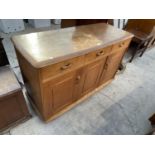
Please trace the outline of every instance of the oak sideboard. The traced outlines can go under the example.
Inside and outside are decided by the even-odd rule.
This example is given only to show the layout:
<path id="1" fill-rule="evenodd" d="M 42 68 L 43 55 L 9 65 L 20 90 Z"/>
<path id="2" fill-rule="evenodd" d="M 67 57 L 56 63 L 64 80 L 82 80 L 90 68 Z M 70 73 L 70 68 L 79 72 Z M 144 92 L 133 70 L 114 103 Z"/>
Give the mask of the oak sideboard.
<path id="1" fill-rule="evenodd" d="M 83 100 L 112 81 L 117 71 L 124 54 L 129 45 L 133 35 L 123 30 L 117 29 L 110 25 L 103 23 L 95 24 L 84 26 L 73 27 L 56 30 L 45 31 L 13 36 L 12 39 L 14 45 L 25 84 L 28 94 L 32 101 L 32 104 L 41 117 L 47 122 L 57 117 L 81 102 Z"/>

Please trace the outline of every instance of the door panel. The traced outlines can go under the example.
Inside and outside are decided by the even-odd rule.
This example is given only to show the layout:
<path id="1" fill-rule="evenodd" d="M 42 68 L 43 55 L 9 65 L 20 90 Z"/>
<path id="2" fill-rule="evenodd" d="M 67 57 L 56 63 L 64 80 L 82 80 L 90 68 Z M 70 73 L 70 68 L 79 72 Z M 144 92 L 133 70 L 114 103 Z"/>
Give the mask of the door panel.
<path id="1" fill-rule="evenodd" d="M 84 68 L 82 68 L 78 70 L 77 69 L 74 83 L 73 100 L 75 101 L 78 100 L 81 96 L 82 95 L 82 91 L 84 83 Z"/>
<path id="2" fill-rule="evenodd" d="M 72 101 L 73 90 L 74 82 L 74 76 L 70 76 L 72 77 L 66 77 L 64 80 L 57 83 L 52 86 L 51 87 L 53 98 L 53 109 L 58 109 L 62 107 L 67 104 L 71 103 Z"/>
<path id="3" fill-rule="evenodd" d="M 102 84 L 114 78 L 115 75 L 118 69 L 120 63 L 124 54 L 124 51 L 117 51 L 119 52 L 109 55 L 106 61 L 105 66 L 102 73 L 99 84 Z"/>
<path id="4" fill-rule="evenodd" d="M 55 78 L 45 84 L 44 85 L 43 89 L 44 95 L 43 99 L 44 103 L 44 109 L 49 109 L 46 111 L 46 115 L 47 117 L 54 113 L 58 112 L 66 106 L 73 103 L 76 100 L 81 96 L 82 89 L 83 83 L 82 72 L 83 74 L 82 69 L 79 69 L 79 70 L 71 72 Z"/>
<path id="5" fill-rule="evenodd" d="M 44 92 L 43 99 L 45 112 L 47 117 L 51 115 L 51 114 L 56 112 L 60 110 L 65 106 L 71 103 L 72 103 L 73 97 L 74 82 L 75 78 L 75 72 L 71 72 L 67 74 L 62 75 L 64 76 L 57 77 L 48 82 L 44 84 L 43 89 L 43 94 Z"/>
<path id="6" fill-rule="evenodd" d="M 84 83 L 82 93 L 84 95 L 86 94 L 95 88 L 96 88 L 98 81 L 102 71 L 104 65 L 106 60 L 106 57 L 103 57 L 105 58 L 101 60 L 90 64 L 85 67 L 84 72 Z"/>

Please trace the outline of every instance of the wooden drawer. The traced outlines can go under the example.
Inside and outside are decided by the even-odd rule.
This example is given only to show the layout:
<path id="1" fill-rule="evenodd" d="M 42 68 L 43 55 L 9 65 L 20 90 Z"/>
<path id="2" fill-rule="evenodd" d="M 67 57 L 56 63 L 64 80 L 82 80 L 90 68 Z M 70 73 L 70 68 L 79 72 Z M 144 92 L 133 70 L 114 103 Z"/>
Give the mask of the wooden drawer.
<path id="1" fill-rule="evenodd" d="M 86 54 L 85 59 L 85 63 L 88 63 L 94 60 L 96 60 L 102 58 L 107 55 L 110 54 L 112 47 L 113 46 L 109 46 L 102 49 L 98 50 L 97 51 Z"/>
<path id="2" fill-rule="evenodd" d="M 128 47 L 129 43 L 130 43 L 131 39 L 127 40 L 125 40 L 118 43 L 114 45 L 113 44 L 112 52 L 119 50 L 123 50 Z"/>
<path id="3" fill-rule="evenodd" d="M 75 69 L 80 67 L 84 65 L 84 56 L 80 56 L 80 57 L 73 58 L 62 62 L 58 63 L 42 68 L 41 71 L 42 80 L 46 81 L 49 78 L 60 75 L 60 74 L 67 73 L 67 72 Z"/>

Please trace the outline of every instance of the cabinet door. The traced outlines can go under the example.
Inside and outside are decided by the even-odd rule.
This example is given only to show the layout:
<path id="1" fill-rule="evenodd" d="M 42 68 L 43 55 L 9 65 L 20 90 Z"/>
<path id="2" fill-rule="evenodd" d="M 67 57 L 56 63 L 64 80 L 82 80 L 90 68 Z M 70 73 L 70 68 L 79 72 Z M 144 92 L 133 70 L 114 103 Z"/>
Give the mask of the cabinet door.
<path id="1" fill-rule="evenodd" d="M 97 84 L 103 68 L 106 60 L 106 57 L 104 57 L 104 58 L 100 60 L 95 62 L 88 65 L 84 68 L 84 83 L 82 93 L 82 95 L 84 95 L 91 91 L 95 88 L 96 88 Z"/>
<path id="2" fill-rule="evenodd" d="M 44 96 L 43 94 L 44 108 L 46 112 L 46 116 L 50 116 L 52 113 L 56 113 L 57 112 L 64 108 L 66 106 L 72 103 L 80 96 L 80 91 L 82 91 L 82 82 L 81 76 L 82 72 L 78 71 L 75 71 L 71 72 L 55 78 L 49 82 L 45 83 L 43 88 Z"/>
<path id="3" fill-rule="evenodd" d="M 124 54 L 124 50 L 122 51 L 117 51 L 117 52 L 110 55 L 108 57 L 105 64 L 102 74 L 100 79 L 99 84 L 102 84 L 114 78 L 115 75 L 118 69 L 120 63 Z"/>

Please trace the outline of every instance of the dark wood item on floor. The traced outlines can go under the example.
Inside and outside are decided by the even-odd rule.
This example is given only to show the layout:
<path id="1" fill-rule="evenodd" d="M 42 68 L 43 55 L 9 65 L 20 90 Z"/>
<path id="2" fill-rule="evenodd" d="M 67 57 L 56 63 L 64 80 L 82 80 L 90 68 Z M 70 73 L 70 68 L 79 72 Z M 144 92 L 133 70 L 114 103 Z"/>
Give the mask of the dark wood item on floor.
<path id="1" fill-rule="evenodd" d="M 113 20 L 111 19 L 62 19 L 61 22 L 61 28 L 71 27 L 76 26 L 86 25 L 100 23 L 108 23 L 113 25 Z"/>
<path id="2" fill-rule="evenodd" d="M 152 130 L 147 134 L 149 135 L 153 135 L 151 134 L 155 135 L 155 114 L 153 114 L 149 119 L 150 122 L 152 126 Z"/>
<path id="3" fill-rule="evenodd" d="M 28 93 L 33 102 L 34 106 L 45 121 L 51 120 L 57 117 L 66 111 L 70 109 L 95 92 L 112 81 L 117 71 L 124 54 L 129 45 L 133 35 L 122 30 L 117 29 L 112 26 L 102 23 L 100 24 L 94 24 L 86 26 L 73 27 L 64 29 L 41 32 L 31 34 L 14 36 L 12 40 L 15 46 L 17 55 L 22 73 Z"/>
<path id="4" fill-rule="evenodd" d="M 2 38 L 0 38 L 0 66 L 3 66 L 9 64 L 6 53 L 5 52 L 2 42 Z"/>
<path id="5" fill-rule="evenodd" d="M 132 41 L 137 43 L 137 47 L 135 51 L 134 51 L 130 60 L 131 63 L 132 61 L 137 54 L 140 53 L 139 57 L 140 56 L 141 57 L 147 49 L 155 45 L 155 37 L 154 33 L 155 19 L 129 19 L 127 25 L 125 26 L 125 30 L 129 32 L 134 34 L 134 37 Z"/>
<path id="6" fill-rule="evenodd" d="M 155 114 L 153 114 L 149 119 L 149 120 L 151 123 L 151 125 L 155 125 Z"/>
<path id="7" fill-rule="evenodd" d="M 27 119 L 31 116 L 30 115 L 26 106 L 25 100 L 20 86 L 16 79 L 15 75 L 14 74 L 11 70 L 9 66 L 3 66 L 5 67 L 0 67 L 0 132 L 1 132 L 6 129 L 17 124 L 18 123 Z"/>

